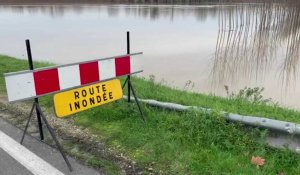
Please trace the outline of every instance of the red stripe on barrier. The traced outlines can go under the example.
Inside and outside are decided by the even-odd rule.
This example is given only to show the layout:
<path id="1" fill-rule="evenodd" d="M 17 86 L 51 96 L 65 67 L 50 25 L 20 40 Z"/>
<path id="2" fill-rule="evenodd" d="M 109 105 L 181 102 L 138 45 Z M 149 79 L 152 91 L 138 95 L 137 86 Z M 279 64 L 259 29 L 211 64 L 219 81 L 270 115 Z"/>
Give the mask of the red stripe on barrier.
<path id="1" fill-rule="evenodd" d="M 130 56 L 126 56 L 124 57 L 120 57 L 115 59 L 115 60 L 116 76 L 120 76 L 128 74 L 130 74 L 131 70 L 130 69 Z"/>
<path id="2" fill-rule="evenodd" d="M 93 62 L 89 63 L 79 64 L 80 74 L 81 85 L 87 84 L 99 81 L 100 79 L 99 75 L 98 60 L 97 62 Z"/>
<path id="3" fill-rule="evenodd" d="M 40 71 L 36 72 L 33 72 L 34 79 L 35 85 L 36 94 L 39 95 L 40 95 L 60 90 L 59 79 L 58 73 L 58 69 L 56 67 L 55 69 L 45 70 Z"/>

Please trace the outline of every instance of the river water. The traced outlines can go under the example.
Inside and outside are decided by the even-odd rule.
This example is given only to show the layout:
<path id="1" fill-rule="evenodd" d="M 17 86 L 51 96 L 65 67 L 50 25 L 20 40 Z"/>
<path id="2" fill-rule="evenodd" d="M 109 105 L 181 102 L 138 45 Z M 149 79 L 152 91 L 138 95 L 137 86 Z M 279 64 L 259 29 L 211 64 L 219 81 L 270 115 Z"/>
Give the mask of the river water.
<path id="1" fill-rule="evenodd" d="M 300 8 L 294 5 L 280 4 L 261 4 L 203 5 L 184 5 L 92 4 L 87 3 L 75 4 L 56 3 L 52 4 L 20 3 L 0 4 L 0 53 L 26 59 L 25 39 L 31 39 L 32 51 L 34 60 L 40 60 L 62 64 L 126 54 L 126 31 L 130 31 L 131 37 L 131 52 L 143 52 L 144 71 L 141 76 L 148 77 L 154 75 L 156 81 L 176 88 L 216 95 L 226 96 L 225 85 L 229 87 L 229 91 L 236 91 L 245 87 L 265 87 L 264 98 L 270 98 L 282 105 L 300 110 L 300 87 L 298 74 L 300 37 Z"/>

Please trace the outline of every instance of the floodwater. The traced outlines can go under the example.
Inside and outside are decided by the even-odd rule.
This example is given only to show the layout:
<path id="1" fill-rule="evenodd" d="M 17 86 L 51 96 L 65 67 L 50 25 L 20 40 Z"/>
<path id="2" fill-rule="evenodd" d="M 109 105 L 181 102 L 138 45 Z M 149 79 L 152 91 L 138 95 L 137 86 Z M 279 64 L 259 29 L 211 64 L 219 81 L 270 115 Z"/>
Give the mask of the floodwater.
<path id="1" fill-rule="evenodd" d="M 300 30 L 300 7 L 295 5 L 281 4 L 250 4 L 244 5 L 240 4 L 222 5 L 161 5 L 91 4 L 87 3 L 73 4 L 56 3 L 52 4 L 20 3 L 0 4 L 0 53 L 26 59 L 25 39 L 30 39 L 32 47 L 33 60 L 40 60 L 62 64 L 125 54 L 126 50 L 126 31 L 130 31 L 131 37 L 131 52 L 143 52 L 144 71 L 141 76 L 148 77 L 153 74 L 156 81 L 177 88 L 211 94 L 226 96 L 224 85 L 228 86 L 230 91 L 236 91 L 245 87 L 265 87 L 264 98 L 270 98 L 284 106 L 300 109 L 300 86 L 298 66 L 299 62 Z"/>

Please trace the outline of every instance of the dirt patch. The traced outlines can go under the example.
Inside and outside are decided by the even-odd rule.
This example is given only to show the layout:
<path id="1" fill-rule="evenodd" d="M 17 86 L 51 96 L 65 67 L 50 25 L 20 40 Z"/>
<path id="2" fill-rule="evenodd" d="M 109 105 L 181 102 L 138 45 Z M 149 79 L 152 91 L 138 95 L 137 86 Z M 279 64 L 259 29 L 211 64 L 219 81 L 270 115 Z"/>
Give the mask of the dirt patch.
<path id="1" fill-rule="evenodd" d="M 100 138 L 99 136 L 93 134 L 86 128 L 75 125 L 72 116 L 64 119 L 57 118 L 50 110 L 43 108 L 42 109 L 49 123 L 55 131 L 60 142 L 63 146 L 66 153 L 80 160 L 87 165 L 90 159 L 95 158 L 111 162 L 117 166 L 120 171 L 119 174 L 143 174 L 143 170 L 133 161 L 126 156 L 122 153 L 118 153 L 115 151 L 107 147 L 104 143 L 104 138 Z M 7 101 L 5 96 L 0 96 L 0 117 L 11 123 L 21 129 L 24 129 L 29 116 L 30 111 L 32 106 L 32 102 L 20 102 L 11 104 Z M 37 125 L 36 115 L 34 114 L 29 125 L 28 133 L 34 137 L 39 138 L 39 131 Z M 44 141 L 52 146 L 54 144 L 44 124 L 43 126 L 45 138 Z M 97 166 L 97 168 L 103 173 L 105 173 L 101 167 Z"/>

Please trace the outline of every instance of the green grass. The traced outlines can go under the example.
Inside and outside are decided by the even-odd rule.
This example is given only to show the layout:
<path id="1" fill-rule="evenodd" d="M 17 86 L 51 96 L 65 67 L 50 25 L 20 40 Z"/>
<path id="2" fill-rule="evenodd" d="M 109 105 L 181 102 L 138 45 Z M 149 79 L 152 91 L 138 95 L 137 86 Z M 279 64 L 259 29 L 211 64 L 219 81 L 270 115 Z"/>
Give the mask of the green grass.
<path id="1" fill-rule="evenodd" d="M 268 132 L 252 128 L 246 128 L 237 123 L 228 123 L 216 112 L 209 114 L 194 111 L 182 112 L 178 112 L 163 110 L 146 106 L 142 106 L 147 118 L 147 125 L 141 119 L 135 104 L 129 104 L 124 101 L 119 101 L 79 113 L 73 116 L 75 120 L 76 124 L 88 128 L 95 134 L 100 135 L 104 143 L 117 152 L 124 153 L 133 160 L 137 162 L 138 166 L 143 167 L 146 173 L 150 173 L 154 171 L 161 174 L 275 174 L 282 171 L 286 174 L 298 174 L 300 167 L 300 156 L 287 150 L 273 149 L 258 141 L 263 139 Z M 195 93 L 190 93 L 174 89 L 141 78 L 133 78 L 133 83 L 139 97 L 199 106 L 211 108 L 215 111 L 225 111 L 242 114 L 261 116 L 300 123 L 300 113 L 296 111 L 283 108 L 276 105 L 267 105 L 263 103 L 254 103 L 241 99 L 229 99 L 201 94 Z M 18 60 L 4 56 L 0 56 L 0 89 L 5 90 L 2 73 L 19 70 L 27 68 L 27 62 Z M 266 159 L 266 165 L 259 169 L 250 163 L 251 156 L 260 156 Z M 94 159 L 89 161 L 90 165 L 103 167 L 108 171 L 112 164 Z M 40 99 L 43 106 L 52 107 L 52 100 L 51 95 Z M 46 64 L 41 64 L 38 66 L 43 66 Z"/>
<path id="2" fill-rule="evenodd" d="M 194 111 L 181 113 L 156 109 L 143 106 L 148 120 L 146 126 L 140 119 L 135 106 L 126 104 L 124 101 L 113 104 L 109 104 L 102 108 L 97 108 L 87 112 L 83 116 L 79 115 L 75 118 L 78 124 L 92 129 L 94 133 L 104 136 L 108 145 L 122 152 L 126 152 L 130 157 L 144 167 L 151 167 L 163 174 L 264 174 L 276 174 L 276 172 L 283 171 L 289 174 L 296 174 L 300 167 L 300 157 L 297 155 L 286 150 L 277 150 L 269 148 L 265 144 L 257 142 L 257 138 L 262 138 L 266 135 L 257 129 L 246 129 L 238 124 L 228 123 L 221 117 L 216 114 L 211 115 L 195 112 Z M 264 157 L 267 162 L 263 168 L 258 169 L 249 162 L 253 155 Z"/>
<path id="3" fill-rule="evenodd" d="M 103 167 L 106 171 L 105 173 L 108 175 L 113 175 L 118 174 L 119 170 L 118 172 L 118 166 L 117 168 L 115 164 L 114 164 L 109 161 L 102 159 L 94 158 L 90 158 L 88 161 L 88 165 L 101 169 L 103 169 Z"/>
<path id="4" fill-rule="evenodd" d="M 135 88 L 138 93 L 139 98 L 145 98 L 154 99 L 162 101 L 171 102 L 187 105 L 201 106 L 202 107 L 211 108 L 217 111 L 223 111 L 245 115 L 251 115 L 264 117 L 298 123 L 300 124 L 300 112 L 292 109 L 283 108 L 276 104 L 252 103 L 246 100 L 240 99 L 230 99 L 216 96 L 197 93 L 188 92 L 171 88 L 161 83 L 154 83 L 154 78 L 147 79 L 143 78 L 137 78 L 133 77 L 133 83 Z M 28 68 L 28 64 L 26 60 L 21 60 L 6 56 L 0 56 L 0 92 L 5 92 L 5 89 L 3 73 L 29 69 Z M 34 65 L 36 68 L 54 65 L 49 63 L 45 63 L 35 62 Z M 50 98 L 46 98 L 45 103 L 49 106 L 53 105 Z"/>
<path id="5" fill-rule="evenodd" d="M 254 103 L 248 101 L 243 99 L 238 98 L 234 98 L 230 99 L 228 98 L 198 93 L 188 92 L 180 90 L 172 89 L 168 87 L 163 84 L 155 84 L 153 78 L 148 79 L 142 78 L 135 78 L 133 83 L 138 92 L 139 98 L 145 98 L 154 99 L 162 101 L 171 102 L 177 103 L 185 105 L 199 106 L 213 109 L 217 111 L 223 111 L 245 115 L 249 115 L 265 117 L 274 119 L 300 123 L 300 115 L 299 111 L 294 110 L 281 107 L 276 104 Z"/>

